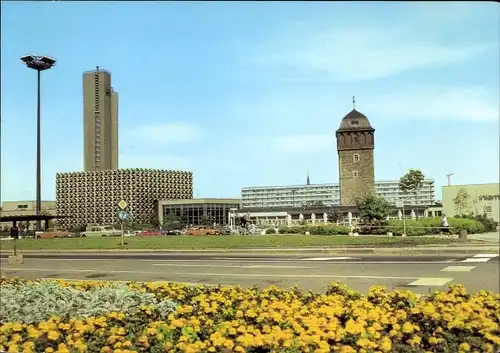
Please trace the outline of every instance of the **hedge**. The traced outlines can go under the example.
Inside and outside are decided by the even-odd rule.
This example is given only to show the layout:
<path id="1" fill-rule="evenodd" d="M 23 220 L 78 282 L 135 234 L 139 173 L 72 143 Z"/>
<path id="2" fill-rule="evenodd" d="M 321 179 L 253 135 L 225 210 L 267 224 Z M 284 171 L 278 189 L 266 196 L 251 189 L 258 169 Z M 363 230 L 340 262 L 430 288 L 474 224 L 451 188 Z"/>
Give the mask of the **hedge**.
<path id="1" fill-rule="evenodd" d="M 309 226 L 303 225 L 305 226 L 287 227 L 283 227 L 279 229 L 279 234 L 304 234 L 308 232 L 312 235 L 348 235 L 350 230 L 346 227 L 333 225 L 324 226 L 320 225 L 313 226 L 309 225 Z"/>
<path id="2" fill-rule="evenodd" d="M 432 234 L 439 234 L 442 230 L 439 228 L 441 223 L 441 218 L 423 218 L 425 219 L 411 220 L 406 220 L 406 234 L 409 236 L 418 236 Z M 461 230 L 466 230 L 468 234 L 480 233 L 484 232 L 484 227 L 482 223 L 476 220 L 471 219 L 453 218 L 448 218 L 448 222 L 450 227 L 450 232 L 454 234 L 458 233 Z M 403 235 L 403 220 L 390 220 L 388 224 L 389 226 L 387 231 L 391 231 L 394 235 Z M 418 228 L 411 228 L 416 227 Z"/>
<path id="3" fill-rule="evenodd" d="M 99 353 L 157 353 L 161 352 L 184 353 L 232 352 L 249 353 L 328 353 L 332 352 L 349 353 L 363 352 L 398 353 L 451 352 L 455 353 L 476 352 L 492 353 L 500 349 L 500 295 L 482 290 L 469 295 L 463 286 L 452 284 L 447 292 L 436 292 L 426 297 L 418 297 L 410 291 L 387 292 L 383 286 L 372 287 L 366 296 L 334 283 L 322 294 L 270 287 L 262 291 L 255 288 L 190 286 L 178 284 L 126 283 L 129 291 L 153 295 L 157 301 L 138 306 L 135 311 L 100 311 L 97 316 L 80 315 L 68 318 L 58 309 L 54 309 L 55 316 L 34 322 L 20 317 L 5 309 L 17 304 L 21 306 L 27 301 L 21 295 L 46 282 L 30 282 L 8 279 L 1 279 L 0 290 L 10 285 L 8 297 L 2 299 L 7 305 L 0 307 L 0 351 L 32 353 L 74 353 L 78 352 Z M 53 284 L 85 293 L 97 287 L 107 288 L 108 284 L 96 282 L 70 282 L 60 281 Z M 165 315 L 158 305 L 163 302 L 175 303 L 175 307 Z M 39 301 L 38 310 L 45 311 L 43 301 Z"/>

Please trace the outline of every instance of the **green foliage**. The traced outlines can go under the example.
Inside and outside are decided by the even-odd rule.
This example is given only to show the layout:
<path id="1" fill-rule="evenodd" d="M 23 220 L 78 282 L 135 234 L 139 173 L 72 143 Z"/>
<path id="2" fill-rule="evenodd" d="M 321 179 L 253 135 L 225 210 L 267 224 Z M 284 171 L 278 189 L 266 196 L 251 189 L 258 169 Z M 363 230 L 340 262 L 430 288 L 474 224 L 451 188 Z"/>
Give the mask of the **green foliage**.
<path id="1" fill-rule="evenodd" d="M 497 231 L 497 226 L 498 228 L 499 223 L 494 220 L 493 219 L 488 217 L 486 214 L 473 216 L 475 215 L 472 214 L 467 214 L 469 215 L 456 215 L 455 218 L 469 219 L 478 221 L 482 224 L 484 228 L 484 232 L 493 232 Z"/>
<path id="2" fill-rule="evenodd" d="M 277 234 L 276 229 L 277 228 L 271 227 L 269 228 L 267 228 L 266 231 L 266 235 L 275 234 Z"/>
<path id="3" fill-rule="evenodd" d="M 466 189 L 464 188 L 460 188 L 457 193 L 455 198 L 453 198 L 453 202 L 455 206 L 455 209 L 458 213 L 458 215 L 462 216 L 469 206 L 471 199 L 470 201 L 470 196 Z"/>
<path id="4" fill-rule="evenodd" d="M 185 225 L 181 220 L 181 218 L 172 213 L 168 213 L 164 218 L 163 229 L 170 230 L 176 230 L 181 229 L 185 227 Z"/>
<path id="5" fill-rule="evenodd" d="M 416 169 L 410 169 L 405 175 L 400 178 L 399 186 L 400 190 L 404 193 L 409 193 L 416 194 L 419 189 L 423 186 L 423 182 L 425 178 L 424 174 L 420 170 Z"/>
<path id="6" fill-rule="evenodd" d="M 337 222 L 342 220 L 343 219 L 343 215 L 339 208 L 337 207 L 333 207 L 335 208 L 331 208 L 327 215 L 328 216 L 328 220 L 332 222 Z"/>
<path id="7" fill-rule="evenodd" d="M 54 282 L 41 282 L 29 283 L 2 284 L 0 300 L 0 322 L 10 322 L 31 323 L 46 320 L 55 315 L 67 320 L 74 318 L 84 318 L 103 315 L 113 312 L 122 312 L 127 316 L 137 313 L 141 305 L 152 305 L 161 317 L 165 318 L 176 309 L 176 304 L 170 300 L 159 301 L 154 294 L 135 291 L 124 284 L 113 284 L 109 286 L 95 287 L 85 291 L 70 287 L 63 287 Z"/>
<path id="8" fill-rule="evenodd" d="M 279 234 L 304 234 L 308 232 L 312 235 L 348 235 L 350 230 L 346 227 L 340 226 L 328 226 L 305 226 L 287 227 L 283 227 L 279 229 Z"/>
<path id="9" fill-rule="evenodd" d="M 358 202 L 357 206 L 360 213 L 361 219 L 365 222 L 371 222 L 375 220 L 382 220 L 386 218 L 390 211 L 390 206 L 387 200 L 383 198 L 376 195 L 369 195 Z"/>
<path id="10" fill-rule="evenodd" d="M 409 236 L 418 236 L 434 234 L 438 234 L 441 232 L 440 225 L 442 220 L 438 217 L 434 218 L 428 218 L 416 220 L 406 220 L 406 234 Z M 450 233 L 455 234 L 462 230 L 466 230 L 468 234 L 484 233 L 484 226 L 478 221 L 473 219 L 453 218 L 448 218 L 448 222 L 450 227 Z M 390 220 L 388 223 L 388 231 L 394 232 L 392 233 L 399 236 L 403 234 L 403 220 Z"/>

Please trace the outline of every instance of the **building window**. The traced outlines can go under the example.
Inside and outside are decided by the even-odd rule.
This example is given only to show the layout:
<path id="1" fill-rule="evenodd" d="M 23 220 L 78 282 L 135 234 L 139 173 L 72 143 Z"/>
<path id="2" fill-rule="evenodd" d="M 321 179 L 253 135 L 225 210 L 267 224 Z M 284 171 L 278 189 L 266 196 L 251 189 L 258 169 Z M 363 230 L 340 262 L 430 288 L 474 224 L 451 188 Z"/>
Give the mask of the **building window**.
<path id="1" fill-rule="evenodd" d="M 360 156 L 359 154 L 354 154 L 353 157 L 353 161 L 355 162 L 359 162 Z"/>
<path id="2" fill-rule="evenodd" d="M 359 125 L 359 121 L 357 120 L 352 120 L 351 123 L 351 125 Z"/>
<path id="3" fill-rule="evenodd" d="M 28 207 L 28 205 L 24 205 L 26 204 L 22 205 L 17 205 L 17 208 L 20 209 L 27 209 Z"/>
<path id="4" fill-rule="evenodd" d="M 358 171 L 353 171 L 353 177 L 357 178 L 358 176 Z"/>
<path id="5" fill-rule="evenodd" d="M 490 206 L 484 206 L 483 209 L 484 213 L 491 213 L 492 211 L 492 207 Z"/>
<path id="6" fill-rule="evenodd" d="M 359 143 L 359 137 L 356 135 L 354 135 L 353 139 L 354 143 Z"/>

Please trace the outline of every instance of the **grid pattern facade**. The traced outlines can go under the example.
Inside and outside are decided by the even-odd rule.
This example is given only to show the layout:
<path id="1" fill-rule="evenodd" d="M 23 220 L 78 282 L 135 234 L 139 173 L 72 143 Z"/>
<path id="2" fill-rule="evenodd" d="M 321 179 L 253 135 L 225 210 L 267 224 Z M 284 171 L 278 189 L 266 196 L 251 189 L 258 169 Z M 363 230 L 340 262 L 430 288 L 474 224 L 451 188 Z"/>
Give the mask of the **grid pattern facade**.
<path id="1" fill-rule="evenodd" d="M 340 206 L 340 189 L 339 184 L 313 184 L 311 185 L 275 186 L 265 187 L 249 187 L 241 189 L 241 202 L 242 208 L 265 207 L 298 207 L 307 205 L 326 206 Z M 390 203 L 394 205 L 396 201 L 402 199 L 408 205 L 433 205 L 435 201 L 434 179 L 426 179 L 416 196 L 412 194 L 403 194 L 399 188 L 399 180 L 391 181 L 379 181 L 375 182 L 375 191 L 377 195 L 383 197 Z"/>
<path id="2" fill-rule="evenodd" d="M 113 89 L 111 85 L 111 74 L 104 70 L 99 70 L 98 67 L 95 71 L 91 71 L 83 73 L 83 105 L 84 127 L 84 171 L 118 169 L 118 94 Z"/>
<path id="3" fill-rule="evenodd" d="M 90 223 L 107 224 L 117 224 L 117 204 L 123 199 L 128 205 L 127 209 L 131 216 L 134 223 L 149 223 L 154 216 L 156 218 L 155 202 L 159 200 L 172 199 L 191 199 L 193 194 L 193 176 L 191 172 L 166 170 L 143 169 L 120 169 L 116 170 L 110 170 L 82 172 L 58 173 L 56 177 L 56 198 L 58 215 L 72 217 L 67 219 L 61 219 L 61 225 L 67 228 L 84 226 Z"/>

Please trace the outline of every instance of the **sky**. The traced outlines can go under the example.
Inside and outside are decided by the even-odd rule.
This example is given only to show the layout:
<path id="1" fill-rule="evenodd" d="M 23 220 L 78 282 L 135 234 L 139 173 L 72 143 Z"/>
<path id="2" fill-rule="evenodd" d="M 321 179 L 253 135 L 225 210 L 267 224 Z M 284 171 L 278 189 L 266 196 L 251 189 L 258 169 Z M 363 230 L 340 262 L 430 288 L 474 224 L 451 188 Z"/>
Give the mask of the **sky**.
<path id="1" fill-rule="evenodd" d="M 185 169 L 194 172 L 194 197 L 239 197 L 241 187 L 305 183 L 308 169 L 312 183 L 338 183 L 338 161 L 334 134 L 342 119 L 352 108 L 352 96 L 356 96 L 356 108 L 367 116 L 375 130 L 375 174 L 377 180 L 397 180 L 411 168 L 419 169 L 436 183 L 436 199 L 441 198 L 441 186 L 447 183 L 446 174 L 453 173 L 452 184 L 499 182 L 500 60 L 500 5 L 483 2 L 102 2 L 1 2 L 1 201 L 35 199 L 36 143 L 36 73 L 23 66 L 19 58 L 26 54 L 46 55 L 56 58 L 57 66 L 42 73 L 42 199 L 55 200 L 55 177 L 58 172 L 80 171 L 83 167 L 83 117 L 82 72 L 99 67 L 112 72 L 112 85 L 119 94 L 119 168 Z"/>

